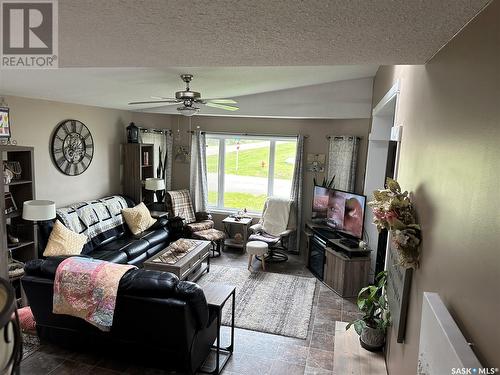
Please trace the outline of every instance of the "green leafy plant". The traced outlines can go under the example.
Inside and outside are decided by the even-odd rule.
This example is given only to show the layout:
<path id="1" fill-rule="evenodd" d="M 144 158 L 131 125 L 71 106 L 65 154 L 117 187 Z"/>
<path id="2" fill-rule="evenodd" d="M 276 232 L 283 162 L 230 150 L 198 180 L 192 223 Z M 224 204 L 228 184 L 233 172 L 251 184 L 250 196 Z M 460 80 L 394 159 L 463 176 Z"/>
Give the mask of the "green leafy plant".
<path id="1" fill-rule="evenodd" d="M 374 285 L 371 285 L 364 288 L 358 293 L 357 304 L 359 309 L 363 314 L 362 318 L 348 324 L 346 330 L 353 326 L 357 333 L 361 336 L 362 329 L 366 326 L 380 330 L 385 332 L 390 323 L 390 314 L 388 308 L 388 304 L 385 289 L 387 281 L 387 271 L 381 271 L 376 277 Z"/>
<path id="2" fill-rule="evenodd" d="M 319 185 L 317 181 L 315 176 L 313 182 L 315 186 L 320 186 L 326 188 L 333 189 L 335 185 L 334 186 L 335 175 L 333 175 L 333 177 L 329 180 L 328 181 L 326 177 L 324 177 L 322 183 L 320 184 Z"/>

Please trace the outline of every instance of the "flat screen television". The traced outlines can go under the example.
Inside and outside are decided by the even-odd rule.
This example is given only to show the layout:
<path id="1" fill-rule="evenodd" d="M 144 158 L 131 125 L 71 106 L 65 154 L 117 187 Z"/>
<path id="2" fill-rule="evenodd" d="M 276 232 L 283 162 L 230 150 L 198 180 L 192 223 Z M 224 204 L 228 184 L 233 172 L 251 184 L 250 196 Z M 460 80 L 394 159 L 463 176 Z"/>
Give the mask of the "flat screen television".
<path id="1" fill-rule="evenodd" d="M 363 235 L 365 209 L 366 207 L 366 196 L 340 190 L 336 189 L 330 189 L 318 186 L 315 186 L 313 199 L 312 216 L 313 219 L 324 219 L 326 225 L 338 231 L 346 234 L 350 237 L 362 240 Z"/>

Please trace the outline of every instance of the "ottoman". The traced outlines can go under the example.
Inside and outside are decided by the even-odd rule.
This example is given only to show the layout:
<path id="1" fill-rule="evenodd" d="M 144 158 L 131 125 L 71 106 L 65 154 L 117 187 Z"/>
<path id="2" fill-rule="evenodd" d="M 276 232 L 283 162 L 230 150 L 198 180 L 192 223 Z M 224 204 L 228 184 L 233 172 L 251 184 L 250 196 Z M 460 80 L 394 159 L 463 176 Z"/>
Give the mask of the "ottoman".
<path id="1" fill-rule="evenodd" d="M 195 239 L 210 241 L 212 245 L 212 253 L 211 257 L 217 257 L 221 255 L 221 251 L 224 245 L 225 233 L 219 230 L 211 228 L 213 229 L 208 229 L 199 231 L 192 233 L 192 237 Z"/>
<path id="2" fill-rule="evenodd" d="M 246 244 L 246 250 L 249 255 L 248 271 L 249 270 L 251 270 L 252 262 L 254 255 L 257 259 L 261 260 L 262 264 L 262 268 L 265 272 L 265 259 L 264 255 L 268 252 L 268 244 L 262 241 L 251 241 Z"/>

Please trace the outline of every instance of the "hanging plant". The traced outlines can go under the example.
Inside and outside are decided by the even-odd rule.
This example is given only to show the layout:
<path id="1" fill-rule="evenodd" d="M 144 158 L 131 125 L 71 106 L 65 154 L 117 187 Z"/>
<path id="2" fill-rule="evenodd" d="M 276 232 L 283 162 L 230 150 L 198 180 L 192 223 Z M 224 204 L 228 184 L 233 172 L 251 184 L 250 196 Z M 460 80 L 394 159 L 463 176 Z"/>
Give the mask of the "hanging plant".
<path id="1" fill-rule="evenodd" d="M 401 266 L 405 268 L 418 268 L 419 262 L 419 247 L 421 240 L 421 229 L 416 219 L 416 213 L 407 191 L 402 193 L 398 182 L 387 177 L 386 185 L 387 189 L 373 191 L 374 200 L 367 204 L 372 208 L 375 217 L 374 223 L 379 231 L 386 229 L 390 231 L 392 236 L 392 244 L 398 253 Z"/>

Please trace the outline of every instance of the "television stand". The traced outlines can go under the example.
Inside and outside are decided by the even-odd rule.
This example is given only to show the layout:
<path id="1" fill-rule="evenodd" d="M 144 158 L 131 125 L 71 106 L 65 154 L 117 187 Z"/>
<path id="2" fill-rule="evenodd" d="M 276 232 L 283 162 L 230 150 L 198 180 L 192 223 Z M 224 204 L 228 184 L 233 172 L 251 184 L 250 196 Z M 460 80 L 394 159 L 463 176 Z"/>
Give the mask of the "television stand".
<path id="1" fill-rule="evenodd" d="M 368 278 L 370 266 L 370 249 L 357 248 L 350 248 L 342 243 L 345 238 L 339 236 L 330 228 L 309 222 L 306 222 L 306 233 L 309 237 L 308 246 L 308 267 L 315 276 L 331 288 L 338 294 L 343 297 L 355 297 L 363 287 L 368 286 Z M 334 234 L 341 238 L 333 238 Z"/>
<path id="2" fill-rule="evenodd" d="M 340 239 L 339 243 L 346 246 L 351 249 L 358 248 L 359 248 L 359 241 L 353 240 L 355 239 L 344 238 L 342 239 Z"/>

